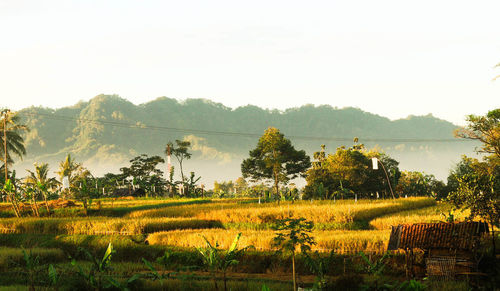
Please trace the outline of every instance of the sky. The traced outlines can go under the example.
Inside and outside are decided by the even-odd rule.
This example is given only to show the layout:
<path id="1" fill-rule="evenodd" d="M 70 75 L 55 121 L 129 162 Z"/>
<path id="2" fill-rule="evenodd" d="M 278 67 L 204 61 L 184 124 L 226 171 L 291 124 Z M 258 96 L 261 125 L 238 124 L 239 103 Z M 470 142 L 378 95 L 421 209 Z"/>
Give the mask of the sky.
<path id="1" fill-rule="evenodd" d="M 486 114 L 490 109 L 500 108 L 500 80 L 492 81 L 500 72 L 500 38 L 500 1 L 423 0 L 419 1 L 291 1 L 235 1 L 152 1 L 102 0 L 98 1 L 46 0 L 0 0 L 0 106 L 17 110 L 31 105 L 58 108 L 72 105 L 100 94 L 117 94 L 136 104 L 141 104 L 162 96 L 183 100 L 187 98 L 206 98 L 233 108 L 250 104 L 265 108 L 282 110 L 307 104 L 328 104 L 337 108 L 354 107 L 392 119 L 405 118 L 410 115 L 433 115 L 462 126 L 467 114 Z"/>

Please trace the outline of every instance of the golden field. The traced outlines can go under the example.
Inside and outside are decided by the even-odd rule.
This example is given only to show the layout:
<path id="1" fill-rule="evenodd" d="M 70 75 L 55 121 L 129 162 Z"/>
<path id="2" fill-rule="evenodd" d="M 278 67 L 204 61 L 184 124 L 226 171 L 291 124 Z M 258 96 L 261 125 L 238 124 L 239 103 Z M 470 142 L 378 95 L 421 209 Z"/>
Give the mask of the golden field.
<path id="1" fill-rule="evenodd" d="M 158 246 L 201 247 L 205 245 L 204 236 L 215 245 L 216 241 L 221 247 L 228 247 L 238 232 L 243 233 L 240 242 L 241 247 L 253 245 L 257 250 L 272 250 L 271 242 L 275 232 L 269 228 L 273 222 L 286 217 L 305 218 L 316 225 L 311 234 L 317 243 L 312 249 L 323 252 L 354 253 L 361 251 L 380 253 L 385 251 L 390 231 L 390 226 L 405 223 L 444 221 L 445 217 L 440 213 L 448 213 L 452 207 L 445 203 L 437 203 L 434 199 L 422 197 L 390 200 L 365 200 L 309 201 L 258 203 L 256 199 L 172 199 L 103 200 L 93 204 L 90 217 L 71 217 L 72 211 L 79 211 L 79 207 L 54 213 L 54 217 L 0 218 L 0 233 L 45 234 L 55 234 L 76 235 L 83 234 L 98 235 L 107 234 L 130 235 L 145 234 L 149 244 Z M 456 218 L 463 219 L 466 214 L 459 214 Z M 70 213 L 66 218 L 64 213 Z"/>

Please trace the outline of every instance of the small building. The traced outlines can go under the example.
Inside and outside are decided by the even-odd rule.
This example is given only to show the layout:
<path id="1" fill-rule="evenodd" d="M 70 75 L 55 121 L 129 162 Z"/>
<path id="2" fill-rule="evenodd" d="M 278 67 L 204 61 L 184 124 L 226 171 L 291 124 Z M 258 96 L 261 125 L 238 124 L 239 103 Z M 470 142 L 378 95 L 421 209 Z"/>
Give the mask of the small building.
<path id="1" fill-rule="evenodd" d="M 478 251 L 482 237 L 488 233 L 488 224 L 484 222 L 472 222 L 446 223 L 422 223 L 418 224 L 393 226 L 390 237 L 388 246 L 388 250 L 404 250 L 407 256 L 406 261 L 407 271 L 415 275 L 414 269 L 414 265 L 418 265 L 415 259 L 414 250 L 421 250 L 423 253 L 424 268 L 427 276 L 445 278 L 452 278 L 458 274 L 468 274 L 477 272 L 478 265 L 481 255 Z"/>

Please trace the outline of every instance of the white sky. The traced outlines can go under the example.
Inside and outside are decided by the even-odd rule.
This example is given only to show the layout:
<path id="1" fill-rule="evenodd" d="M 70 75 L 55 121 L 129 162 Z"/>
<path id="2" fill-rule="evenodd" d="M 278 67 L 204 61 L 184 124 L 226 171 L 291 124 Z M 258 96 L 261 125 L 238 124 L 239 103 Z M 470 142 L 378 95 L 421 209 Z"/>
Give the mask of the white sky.
<path id="1" fill-rule="evenodd" d="M 310 103 L 341 107 L 351 106 L 394 119 L 431 113 L 436 116 L 461 125 L 466 114 L 484 114 L 489 110 L 500 107 L 500 80 L 491 82 L 500 70 L 494 67 L 500 60 L 500 1 L 423 0 L 419 1 L 290 1 L 216 1 L 140 1 L 0 0 L 0 107 L 9 107 L 15 110 L 34 105 L 56 108 L 71 105 L 99 94 L 117 94 L 137 104 L 147 102 L 161 96 L 177 98 L 207 98 L 231 107 L 253 104 L 266 108 L 284 109 Z"/>

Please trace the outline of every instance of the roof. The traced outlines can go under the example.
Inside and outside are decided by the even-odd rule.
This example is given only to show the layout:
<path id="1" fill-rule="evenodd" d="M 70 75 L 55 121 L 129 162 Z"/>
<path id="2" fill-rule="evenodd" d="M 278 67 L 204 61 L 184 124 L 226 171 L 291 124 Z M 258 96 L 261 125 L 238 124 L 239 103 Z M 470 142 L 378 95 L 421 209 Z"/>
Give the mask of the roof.
<path id="1" fill-rule="evenodd" d="M 461 222 L 459 223 L 423 223 L 417 224 L 392 226 L 392 231 L 389 241 L 388 250 L 407 249 L 417 248 L 424 249 L 434 249 L 438 248 L 447 249 L 454 249 L 471 250 L 475 247 L 478 240 L 482 234 L 488 232 L 488 224 L 484 222 Z"/>

